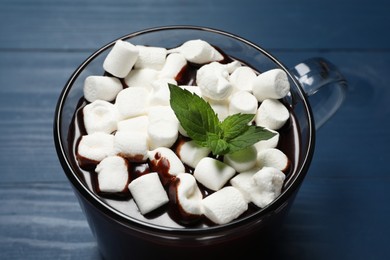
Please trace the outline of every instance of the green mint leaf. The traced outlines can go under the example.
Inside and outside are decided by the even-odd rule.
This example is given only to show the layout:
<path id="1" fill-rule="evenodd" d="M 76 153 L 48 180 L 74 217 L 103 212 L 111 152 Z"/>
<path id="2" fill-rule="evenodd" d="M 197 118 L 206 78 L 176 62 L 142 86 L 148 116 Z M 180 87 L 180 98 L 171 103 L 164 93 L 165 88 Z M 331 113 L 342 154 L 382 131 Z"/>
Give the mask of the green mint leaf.
<path id="1" fill-rule="evenodd" d="M 275 134 L 262 127 L 250 125 L 246 130 L 246 131 L 237 136 L 229 141 L 229 153 L 232 153 L 237 151 L 248 147 L 262 140 L 266 140 L 273 137 Z"/>
<path id="2" fill-rule="evenodd" d="M 223 138 L 228 141 L 236 137 L 242 133 L 246 131 L 249 126 L 249 124 L 254 117 L 256 115 L 252 114 L 242 114 L 238 114 L 230 115 L 222 122 L 221 126 L 223 133 Z"/>
<path id="3" fill-rule="evenodd" d="M 217 135 L 221 132 L 219 119 L 209 104 L 203 99 L 195 94 L 194 94 L 173 84 L 169 84 L 170 94 L 170 104 L 176 115 L 180 123 L 190 138 L 191 138 L 200 145 L 207 146 L 209 132 Z"/>
<path id="4" fill-rule="evenodd" d="M 236 114 L 229 116 L 222 122 L 220 122 L 217 115 L 213 110 L 209 103 L 195 94 L 190 93 L 189 91 L 172 84 L 168 84 L 170 91 L 170 104 L 176 115 L 181 125 L 186 132 L 188 136 L 198 144 L 204 147 L 208 147 L 214 155 L 223 155 L 243 149 L 259 141 L 271 138 L 275 134 L 261 127 L 250 125 L 251 120 L 254 118 L 254 114 Z"/>
<path id="5" fill-rule="evenodd" d="M 210 148 L 211 152 L 215 155 L 221 155 L 229 153 L 229 144 L 223 139 L 219 136 L 215 134 L 210 133 L 208 136 L 208 138 L 207 147 Z"/>

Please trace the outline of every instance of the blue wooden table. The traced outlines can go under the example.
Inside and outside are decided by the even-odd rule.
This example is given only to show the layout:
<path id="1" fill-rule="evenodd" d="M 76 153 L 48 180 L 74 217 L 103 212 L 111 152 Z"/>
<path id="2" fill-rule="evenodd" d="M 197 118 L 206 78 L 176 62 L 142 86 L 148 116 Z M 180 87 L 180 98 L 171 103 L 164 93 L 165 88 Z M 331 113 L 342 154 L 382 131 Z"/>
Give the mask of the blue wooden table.
<path id="1" fill-rule="evenodd" d="M 311 168 L 283 228 L 283 233 L 275 246 L 274 259 L 390 259 L 390 43 L 390 3 L 386 0 L 332 0 L 324 1 L 294 0 L 243 0 L 239 1 L 223 0 L 119 0 L 107 1 L 80 0 L 58 1 L 0 0 L 0 259 L 100 259 L 98 248 L 74 195 L 57 159 L 52 136 L 52 129 L 55 105 L 62 88 L 71 74 L 95 49 L 125 34 L 150 27 L 182 24 L 205 26 L 232 32 L 260 45 L 281 59 L 289 68 L 309 57 L 322 56 L 336 64 L 350 83 L 346 100 L 336 115 L 318 131 L 316 149 Z"/>

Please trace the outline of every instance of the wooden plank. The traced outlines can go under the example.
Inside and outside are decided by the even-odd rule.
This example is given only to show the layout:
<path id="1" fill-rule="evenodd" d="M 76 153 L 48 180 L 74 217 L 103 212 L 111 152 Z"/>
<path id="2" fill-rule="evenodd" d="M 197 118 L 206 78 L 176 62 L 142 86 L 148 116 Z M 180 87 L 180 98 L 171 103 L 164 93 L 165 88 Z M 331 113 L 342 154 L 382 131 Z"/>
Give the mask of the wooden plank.
<path id="1" fill-rule="evenodd" d="M 96 259 L 99 255 L 96 243 L 74 195 L 68 184 L 36 184 L 14 185 L 0 185 L 0 199 L 2 206 L 0 209 L 0 259 Z"/>
<path id="2" fill-rule="evenodd" d="M 310 173 L 301 188 L 287 220 L 280 243 L 276 245 L 282 247 L 282 259 L 361 259 L 366 257 L 376 259 L 387 259 L 390 255 L 390 249 L 386 246 L 387 235 L 390 230 L 390 225 L 387 220 L 390 213 L 390 208 L 385 206 L 388 200 L 388 189 L 389 181 L 367 179 L 335 177 L 323 178 L 317 178 Z"/>
<path id="3" fill-rule="evenodd" d="M 322 1 L 296 0 L 264 1 L 242 0 L 238 5 L 236 1 L 203 1 L 189 0 L 185 1 L 173 0 L 164 1 L 156 0 L 144 0 L 140 2 L 118 0 L 112 1 L 55 1 L 43 0 L 31 2 L 24 0 L 6 0 L 0 2 L 0 32 L 7 37 L 0 37 L 0 48 L 5 49 L 94 49 L 122 35 L 142 29 L 164 25 L 185 24 L 213 27 L 228 31 L 243 36 L 268 48 L 285 49 L 388 49 L 390 45 L 390 38 L 385 36 L 390 27 L 389 7 L 386 0 L 365 1 L 339 0 Z"/>
<path id="4" fill-rule="evenodd" d="M 0 170 L 2 178 L 1 182 L 13 182 L 18 181 L 27 182 L 33 180 L 42 180 L 47 181 L 60 180 L 64 181 L 65 177 L 58 161 L 54 147 L 53 136 L 53 123 L 55 107 L 60 93 L 68 78 L 77 67 L 89 54 L 81 53 L 21 52 L 0 52 L 0 87 L 0 155 Z"/>

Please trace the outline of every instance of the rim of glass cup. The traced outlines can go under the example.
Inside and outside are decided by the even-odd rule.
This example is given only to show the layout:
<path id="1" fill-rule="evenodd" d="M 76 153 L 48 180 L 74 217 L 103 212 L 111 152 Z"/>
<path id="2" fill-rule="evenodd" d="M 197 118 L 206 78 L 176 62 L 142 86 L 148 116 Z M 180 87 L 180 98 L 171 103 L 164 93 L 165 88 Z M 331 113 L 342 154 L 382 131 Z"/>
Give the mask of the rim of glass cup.
<path id="1" fill-rule="evenodd" d="M 234 226 L 240 225 L 254 221 L 260 216 L 266 216 L 279 207 L 289 198 L 300 185 L 308 170 L 314 152 L 315 134 L 314 120 L 310 105 L 305 94 L 297 80 L 281 62 L 264 49 L 253 43 L 239 36 L 219 29 L 198 26 L 177 25 L 173 26 L 165 26 L 146 29 L 127 34 L 112 41 L 100 48 L 92 54 L 76 69 L 68 80 L 61 93 L 58 100 L 55 112 L 54 125 L 54 141 L 58 156 L 63 169 L 69 180 L 85 198 L 100 210 L 114 219 L 124 224 L 152 230 L 159 231 L 183 233 L 193 232 L 197 233 L 214 232 Z M 100 199 L 100 197 L 87 187 L 87 186 L 77 175 L 74 171 L 68 158 L 61 140 L 61 121 L 64 103 L 75 81 L 79 75 L 88 65 L 92 61 L 102 53 L 113 46 L 117 40 L 127 40 L 140 35 L 156 32 L 166 30 L 187 30 L 204 31 L 225 36 L 241 42 L 257 50 L 287 72 L 289 78 L 293 81 L 296 86 L 305 108 L 308 118 L 309 139 L 307 152 L 302 157 L 301 166 L 296 169 L 289 184 L 275 200 L 263 208 L 244 217 L 241 217 L 226 224 L 207 227 L 168 227 L 151 223 L 138 219 L 132 217 L 117 210 Z"/>

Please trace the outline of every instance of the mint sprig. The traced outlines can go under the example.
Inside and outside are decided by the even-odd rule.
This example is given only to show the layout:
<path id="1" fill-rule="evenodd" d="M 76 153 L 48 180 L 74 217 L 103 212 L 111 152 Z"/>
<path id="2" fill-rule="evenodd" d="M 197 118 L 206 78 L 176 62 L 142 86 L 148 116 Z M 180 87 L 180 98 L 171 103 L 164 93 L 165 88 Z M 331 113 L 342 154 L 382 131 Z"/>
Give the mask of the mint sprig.
<path id="1" fill-rule="evenodd" d="M 235 152 L 248 147 L 259 141 L 270 139 L 275 134 L 262 127 L 251 125 L 249 124 L 255 115 L 253 114 L 235 114 L 229 116 L 220 123 L 217 115 L 212 108 L 209 103 L 197 95 L 192 93 L 173 84 L 168 84 L 170 91 L 170 104 L 178 119 L 181 125 L 186 132 L 188 136 L 198 144 L 204 147 L 208 147 L 214 155 L 223 155 Z"/>

